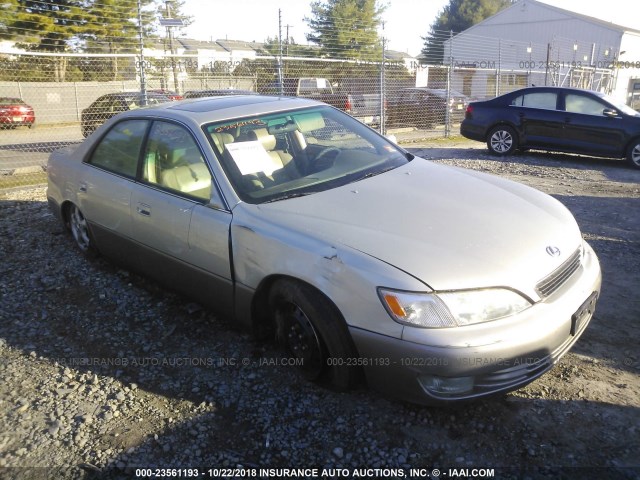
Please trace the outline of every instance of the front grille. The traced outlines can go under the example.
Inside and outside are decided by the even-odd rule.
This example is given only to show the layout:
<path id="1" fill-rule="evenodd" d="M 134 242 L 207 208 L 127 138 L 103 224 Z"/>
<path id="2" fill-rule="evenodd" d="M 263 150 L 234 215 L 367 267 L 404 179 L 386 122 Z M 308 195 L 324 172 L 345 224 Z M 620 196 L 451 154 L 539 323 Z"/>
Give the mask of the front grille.
<path id="1" fill-rule="evenodd" d="M 582 255 L 581 248 L 578 248 L 571 257 L 558 268 L 548 276 L 539 282 L 536 286 L 536 291 L 542 298 L 547 297 L 550 295 L 563 285 L 575 272 L 579 267 L 581 263 L 581 259 Z"/>

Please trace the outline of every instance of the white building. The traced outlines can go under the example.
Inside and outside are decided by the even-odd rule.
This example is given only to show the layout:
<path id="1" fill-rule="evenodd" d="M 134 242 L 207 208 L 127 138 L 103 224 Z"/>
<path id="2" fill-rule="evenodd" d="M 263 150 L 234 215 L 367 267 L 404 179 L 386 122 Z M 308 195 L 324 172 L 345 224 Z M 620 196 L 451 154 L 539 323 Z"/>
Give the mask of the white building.
<path id="1" fill-rule="evenodd" d="M 532 84 L 545 85 L 571 86 L 603 91 L 626 103 L 640 102 L 640 30 L 629 28 L 559 8 L 533 0 L 521 0 L 445 42 L 444 61 L 454 67 L 452 82 L 456 89 L 474 97 L 489 97 Z"/>

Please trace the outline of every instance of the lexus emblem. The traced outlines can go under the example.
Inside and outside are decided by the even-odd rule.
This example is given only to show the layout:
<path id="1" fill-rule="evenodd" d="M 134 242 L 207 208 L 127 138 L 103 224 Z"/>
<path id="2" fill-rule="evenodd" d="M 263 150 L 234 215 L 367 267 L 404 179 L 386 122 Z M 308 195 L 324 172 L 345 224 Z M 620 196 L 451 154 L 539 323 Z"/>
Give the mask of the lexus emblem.
<path id="1" fill-rule="evenodd" d="M 550 256 L 554 257 L 558 257 L 560 254 L 561 253 L 559 248 L 555 246 L 548 246 L 546 247 L 546 251 Z"/>

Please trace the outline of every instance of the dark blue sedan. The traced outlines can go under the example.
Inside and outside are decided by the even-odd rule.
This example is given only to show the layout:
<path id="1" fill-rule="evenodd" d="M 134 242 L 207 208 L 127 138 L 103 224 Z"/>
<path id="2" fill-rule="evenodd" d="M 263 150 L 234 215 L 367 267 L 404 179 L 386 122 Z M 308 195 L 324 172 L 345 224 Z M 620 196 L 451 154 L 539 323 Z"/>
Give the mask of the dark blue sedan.
<path id="1" fill-rule="evenodd" d="M 599 92 L 570 88 L 548 87 L 533 87 L 517 90 L 490 100 L 469 103 L 460 130 L 462 135 L 473 140 L 486 142 L 490 152 L 497 155 L 508 155 L 517 150 L 536 149 L 584 154 L 603 157 L 626 158 L 633 167 L 640 168 L 640 113 Z"/>

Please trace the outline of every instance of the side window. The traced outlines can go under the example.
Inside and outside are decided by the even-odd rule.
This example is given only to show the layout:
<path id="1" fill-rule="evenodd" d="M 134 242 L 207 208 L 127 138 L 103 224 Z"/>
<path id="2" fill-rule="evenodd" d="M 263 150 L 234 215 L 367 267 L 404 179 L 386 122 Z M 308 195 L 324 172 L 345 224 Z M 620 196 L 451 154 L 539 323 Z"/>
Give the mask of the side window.
<path id="1" fill-rule="evenodd" d="M 415 102 L 419 100 L 420 98 L 419 93 L 415 91 L 410 91 L 410 92 L 406 94 L 406 100 L 409 102 Z"/>
<path id="2" fill-rule="evenodd" d="M 157 121 L 152 124 L 144 157 L 143 179 L 149 183 L 154 184 L 169 190 L 203 200 L 209 200 L 211 195 L 212 178 L 200 151 L 191 134 L 182 126 L 167 122 Z"/>
<path id="3" fill-rule="evenodd" d="M 148 126 L 148 121 L 142 120 L 130 120 L 121 122 L 113 126 L 106 135 L 102 138 L 87 162 L 115 173 L 130 177 L 135 177 L 137 170 L 139 156 L 143 139 Z"/>
<path id="4" fill-rule="evenodd" d="M 524 95 L 519 95 L 512 100 L 510 105 L 513 106 L 522 106 L 523 102 Z"/>
<path id="5" fill-rule="evenodd" d="M 583 95 L 575 94 L 567 94 L 565 98 L 565 110 L 568 112 L 585 114 L 590 115 L 603 115 L 603 110 L 607 107 L 595 99 Z"/>
<path id="6" fill-rule="evenodd" d="M 400 97 L 401 100 L 404 101 L 411 101 L 412 96 L 411 92 L 401 92 Z"/>
<path id="7" fill-rule="evenodd" d="M 108 107 L 109 101 L 109 99 L 103 97 L 99 99 L 94 103 L 94 107 L 97 109 L 104 110 Z"/>
<path id="8" fill-rule="evenodd" d="M 519 96 L 512 100 L 511 105 L 516 106 L 520 106 L 532 108 L 556 110 L 557 94 L 550 92 L 537 92 L 535 93 L 530 93 Z"/>

